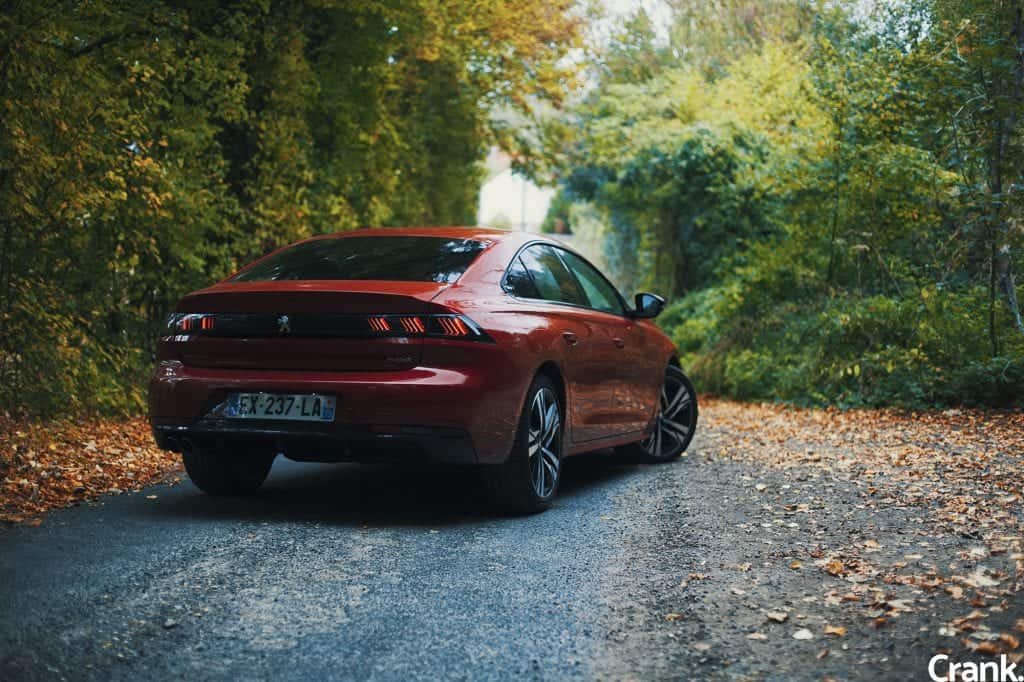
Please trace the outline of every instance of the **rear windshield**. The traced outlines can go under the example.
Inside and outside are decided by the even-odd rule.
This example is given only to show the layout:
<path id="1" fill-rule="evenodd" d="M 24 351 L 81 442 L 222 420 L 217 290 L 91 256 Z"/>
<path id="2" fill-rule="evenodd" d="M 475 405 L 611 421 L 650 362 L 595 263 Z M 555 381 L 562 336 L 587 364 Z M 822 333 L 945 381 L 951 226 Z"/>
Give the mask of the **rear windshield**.
<path id="1" fill-rule="evenodd" d="M 376 280 L 454 283 L 485 247 L 486 243 L 476 240 L 418 236 L 396 236 L 392 237 L 353 237 L 318 239 L 298 244 L 272 256 L 235 276 L 232 281 L 303 280 Z"/>

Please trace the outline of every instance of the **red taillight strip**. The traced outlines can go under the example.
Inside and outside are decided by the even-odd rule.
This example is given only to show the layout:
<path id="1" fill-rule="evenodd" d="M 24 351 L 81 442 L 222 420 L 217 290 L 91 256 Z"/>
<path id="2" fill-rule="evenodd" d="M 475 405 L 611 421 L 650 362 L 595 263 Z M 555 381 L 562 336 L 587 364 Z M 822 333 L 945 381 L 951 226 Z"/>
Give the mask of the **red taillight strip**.
<path id="1" fill-rule="evenodd" d="M 468 335 L 469 331 L 465 324 L 459 318 L 451 317 L 439 317 L 438 321 L 445 335 L 450 336 L 455 336 L 459 337 Z"/>
<path id="2" fill-rule="evenodd" d="M 387 332 L 391 331 L 391 327 L 386 318 L 382 317 L 370 317 L 368 320 L 372 330 L 381 333 Z"/>
<path id="3" fill-rule="evenodd" d="M 426 315 L 369 315 L 364 318 L 371 335 L 402 336 L 414 337 L 419 336 L 453 338 L 493 342 L 490 337 L 474 325 L 472 321 L 465 319 L 460 315 L 450 314 L 428 314 Z"/>
<path id="4" fill-rule="evenodd" d="M 215 329 L 215 316 L 198 314 L 181 314 L 176 316 L 176 320 L 169 329 L 178 332 L 184 332 L 189 333 L 203 330 L 207 331 Z"/>
<path id="5" fill-rule="evenodd" d="M 456 332 L 456 336 L 465 336 L 469 334 L 469 330 L 463 321 L 459 317 L 450 318 Z"/>
<path id="6" fill-rule="evenodd" d="M 426 331 L 422 321 L 417 317 L 400 317 L 400 323 L 405 331 L 411 333 L 422 333 Z"/>

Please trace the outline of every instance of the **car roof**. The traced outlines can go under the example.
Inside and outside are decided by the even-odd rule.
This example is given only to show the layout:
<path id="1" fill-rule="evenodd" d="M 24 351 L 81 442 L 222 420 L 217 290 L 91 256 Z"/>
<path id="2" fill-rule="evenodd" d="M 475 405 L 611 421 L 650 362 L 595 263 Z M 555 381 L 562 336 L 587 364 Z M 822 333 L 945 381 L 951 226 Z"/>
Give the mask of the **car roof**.
<path id="1" fill-rule="evenodd" d="M 317 238 L 385 237 L 402 236 L 424 236 L 501 241 L 527 233 L 484 227 L 434 227 L 422 226 L 420 227 L 396 227 L 362 228 L 354 230 L 323 235 Z"/>
<path id="2" fill-rule="evenodd" d="M 310 240 L 362 237 L 416 236 L 479 240 L 495 244 L 499 243 L 515 250 L 529 243 L 540 242 L 574 251 L 573 247 L 557 239 L 552 235 L 515 230 L 510 230 L 478 226 L 418 226 L 416 227 L 394 227 L 360 228 L 353 230 L 314 236 Z"/>

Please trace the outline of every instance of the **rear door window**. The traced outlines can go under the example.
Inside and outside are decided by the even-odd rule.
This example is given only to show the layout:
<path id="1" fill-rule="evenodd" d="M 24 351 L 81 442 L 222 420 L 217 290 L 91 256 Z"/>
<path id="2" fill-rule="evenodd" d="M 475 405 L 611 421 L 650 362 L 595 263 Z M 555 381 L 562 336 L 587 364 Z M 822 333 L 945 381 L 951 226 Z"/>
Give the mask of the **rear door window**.
<path id="1" fill-rule="evenodd" d="M 576 276 L 588 299 L 590 307 L 606 312 L 622 315 L 624 311 L 620 296 L 616 290 L 597 269 L 580 257 L 569 251 L 561 250 L 560 253 L 568 266 Z"/>
<path id="2" fill-rule="evenodd" d="M 553 248 L 546 245 L 534 245 L 524 250 L 520 255 L 521 262 L 528 273 L 540 298 L 546 300 L 584 306 L 588 305 L 586 297 L 574 278 Z"/>
<path id="3" fill-rule="evenodd" d="M 269 257 L 236 275 L 232 281 L 240 282 L 278 280 L 356 280 L 417 281 L 447 283 L 454 283 L 486 247 L 487 243 L 477 240 L 422 236 L 377 236 L 373 237 L 348 237 L 316 239 L 297 244 Z"/>

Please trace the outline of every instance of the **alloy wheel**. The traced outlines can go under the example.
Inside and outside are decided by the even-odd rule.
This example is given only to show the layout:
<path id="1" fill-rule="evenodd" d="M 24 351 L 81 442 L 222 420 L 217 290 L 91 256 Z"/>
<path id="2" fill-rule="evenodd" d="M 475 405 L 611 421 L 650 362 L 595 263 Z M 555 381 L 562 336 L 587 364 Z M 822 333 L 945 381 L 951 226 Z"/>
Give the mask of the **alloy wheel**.
<path id="1" fill-rule="evenodd" d="M 696 415 L 696 404 L 693 396 L 684 381 L 673 372 L 668 372 L 661 394 L 659 409 L 654 430 L 651 436 L 640 444 L 652 458 L 661 458 L 682 450 L 687 445 L 695 427 Z"/>
<path id="2" fill-rule="evenodd" d="M 561 419 L 557 398 L 551 389 L 543 386 L 535 395 L 531 405 L 528 438 L 528 450 L 530 470 L 534 491 L 538 497 L 544 499 L 552 495 L 557 484 L 560 471 L 561 449 L 562 442 L 561 433 Z"/>

